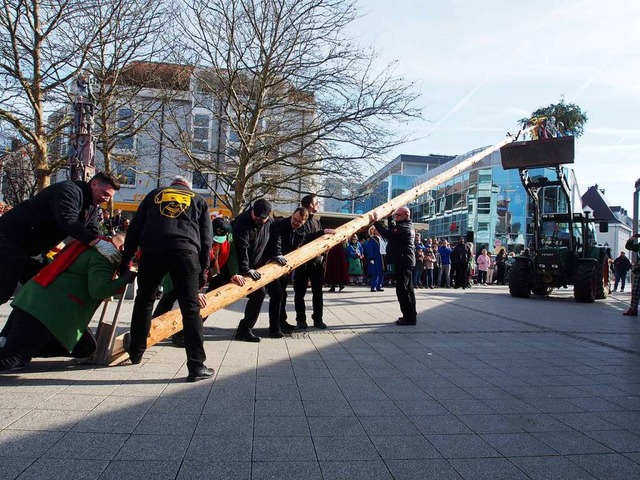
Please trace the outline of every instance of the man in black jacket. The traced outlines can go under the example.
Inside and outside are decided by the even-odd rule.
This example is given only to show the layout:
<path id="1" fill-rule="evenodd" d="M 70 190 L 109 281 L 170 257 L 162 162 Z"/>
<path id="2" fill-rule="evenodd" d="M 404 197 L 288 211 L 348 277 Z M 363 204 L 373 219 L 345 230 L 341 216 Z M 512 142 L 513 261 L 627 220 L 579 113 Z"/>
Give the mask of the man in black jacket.
<path id="1" fill-rule="evenodd" d="M 291 216 L 274 222 L 273 231 L 271 235 L 270 243 L 276 246 L 271 245 L 267 248 L 278 255 L 287 255 L 301 246 L 304 241 L 305 235 L 303 227 L 309 216 L 307 209 L 303 207 L 298 207 Z M 266 288 L 270 298 L 269 305 L 269 330 L 271 338 L 282 338 L 284 334 L 293 331 L 295 327 L 287 322 L 286 307 L 288 275 L 284 275 L 269 284 Z"/>
<path id="2" fill-rule="evenodd" d="M 31 257 L 44 253 L 54 247 L 67 237 L 71 237 L 83 243 L 94 247 L 114 264 L 120 256 L 112 243 L 99 238 L 98 205 L 109 201 L 120 186 L 115 178 L 105 173 L 97 173 L 89 182 L 69 180 L 51 185 L 29 199 L 16 206 L 0 217 L 0 305 L 4 304 L 12 295 L 20 281 L 25 282 L 37 272 L 37 268 L 30 264 Z"/>
<path id="3" fill-rule="evenodd" d="M 415 232 L 410 217 L 410 210 L 406 207 L 399 207 L 394 214 L 395 223 L 389 222 L 389 228 L 384 227 L 381 223 L 376 221 L 375 226 L 378 231 L 388 242 L 386 260 L 395 266 L 395 273 L 396 293 L 403 315 L 395 323 L 399 325 L 416 325 L 417 318 L 416 303 L 412 280 L 412 270 L 415 263 Z M 377 220 L 375 214 L 372 219 Z"/>
<path id="4" fill-rule="evenodd" d="M 621 251 L 619 255 L 613 262 L 615 281 L 613 292 L 617 292 L 616 291 L 621 280 L 621 292 L 624 292 L 626 281 L 627 274 L 630 269 L 631 271 L 632 265 L 624 251 Z"/>
<path id="5" fill-rule="evenodd" d="M 252 207 L 246 210 L 235 218 L 232 223 L 234 252 L 237 260 L 239 274 L 250 277 L 254 280 L 259 280 L 262 275 L 256 270 L 272 259 L 283 265 L 286 264 L 286 259 L 277 252 L 272 252 L 267 249 L 272 229 L 271 205 L 266 199 L 258 199 L 253 203 Z M 247 296 L 248 300 L 245 309 L 244 317 L 240 322 L 234 339 L 250 342 L 259 342 L 261 338 L 253 334 L 252 329 L 257 321 L 266 293 L 265 287 L 260 287 Z"/>
<path id="6" fill-rule="evenodd" d="M 203 364 L 206 358 L 203 345 L 203 326 L 198 299 L 199 289 L 204 286 L 212 241 L 212 225 L 208 205 L 205 199 L 191 190 L 190 182 L 182 177 L 176 177 L 169 187 L 156 188 L 144 197 L 128 229 L 120 270 L 126 270 L 138 247 L 141 251 L 139 263 L 138 288 L 132 315 L 130 335 L 125 336 L 125 349 L 129 354 L 132 363 L 139 363 L 145 350 L 152 317 L 152 310 L 157 288 L 166 273 L 170 274 L 180 307 L 182 315 L 188 374 L 187 381 L 191 382 L 211 378 L 214 372 Z"/>
<path id="7" fill-rule="evenodd" d="M 313 312 L 312 317 L 313 323 L 316 328 L 323 329 L 328 328 L 323 321 L 323 309 L 324 255 L 320 255 L 299 267 L 295 271 L 293 285 L 297 327 L 307 329 L 305 298 L 309 282 L 311 283 Z M 326 234 L 334 234 L 336 230 L 323 228 L 319 220 L 313 216 L 318 212 L 319 204 L 318 198 L 313 193 L 301 198 L 301 206 L 308 210 L 309 216 L 304 228 L 305 239 L 303 243 L 308 243 Z"/>

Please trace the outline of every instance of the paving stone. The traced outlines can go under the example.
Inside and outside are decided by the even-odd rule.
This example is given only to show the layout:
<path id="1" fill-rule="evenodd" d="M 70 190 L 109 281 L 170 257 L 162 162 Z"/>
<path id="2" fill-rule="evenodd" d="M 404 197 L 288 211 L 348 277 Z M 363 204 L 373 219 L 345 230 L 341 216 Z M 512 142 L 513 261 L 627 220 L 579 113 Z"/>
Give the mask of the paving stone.
<path id="1" fill-rule="evenodd" d="M 558 452 L 564 455 L 577 454 L 585 454 L 608 453 L 612 451 L 609 448 L 579 432 L 571 431 L 566 432 L 543 432 L 531 433 L 537 438 Z"/>
<path id="2" fill-rule="evenodd" d="M 29 480 L 39 480 L 48 478 L 65 479 L 92 480 L 96 479 L 103 472 L 109 463 L 103 460 L 85 460 L 79 459 L 41 458 L 33 463 L 20 475 L 20 479 Z"/>
<path id="3" fill-rule="evenodd" d="M 321 461 L 320 466 L 324 480 L 392 480 L 393 478 L 390 473 L 385 464 L 381 461 Z"/>
<path id="4" fill-rule="evenodd" d="M 252 480 L 322 480 L 322 476 L 318 462 L 299 462 L 293 461 L 291 462 L 254 462 L 252 465 Z"/>
<path id="5" fill-rule="evenodd" d="M 421 433 L 425 435 L 430 434 L 469 434 L 473 433 L 471 429 L 460 420 L 457 416 L 451 415 L 436 415 L 434 416 L 413 416 L 409 417 L 411 421 Z"/>
<path id="6" fill-rule="evenodd" d="M 183 458 L 189 445 L 190 437 L 167 434 L 163 435 L 131 435 L 116 456 L 116 460 L 178 460 Z"/>
<path id="7" fill-rule="evenodd" d="M 504 415 L 507 419 L 527 432 L 549 432 L 572 431 L 572 428 L 547 414 L 537 414 L 522 414 Z"/>
<path id="8" fill-rule="evenodd" d="M 21 457 L 33 459 L 38 458 L 64 435 L 64 432 L 58 431 L 37 431 L 11 430 L 4 430 L 0 432 L 0 455 L 8 457 Z"/>
<path id="9" fill-rule="evenodd" d="M 254 417 L 250 415 L 209 414 L 200 416 L 198 424 L 196 428 L 195 435 L 211 435 L 234 436 L 250 436 L 253 434 L 254 422 Z"/>
<path id="10" fill-rule="evenodd" d="M 253 441 L 253 461 L 300 461 L 305 462 L 317 460 L 312 441 L 310 436 L 302 436 L 300 437 L 255 437 Z"/>
<path id="11" fill-rule="evenodd" d="M 416 435 L 420 433 L 411 421 L 406 417 L 392 417 L 360 417 L 360 420 L 367 434 L 371 436 L 390 435 Z"/>
<path id="12" fill-rule="evenodd" d="M 525 480 L 529 478 L 513 464 L 506 459 L 502 458 L 460 458 L 449 460 L 452 465 L 465 479 L 490 480 Z"/>
<path id="13" fill-rule="evenodd" d="M 587 412 L 581 413 L 560 413 L 552 414 L 553 417 L 579 431 L 584 432 L 594 430 L 615 430 L 619 428 L 615 424 L 608 422 L 601 417 L 595 414 Z"/>
<path id="14" fill-rule="evenodd" d="M 21 417 L 9 425 L 7 429 L 26 430 L 67 431 L 74 427 L 87 413 L 86 411 L 70 411 L 48 410 L 32 410 Z"/>
<path id="15" fill-rule="evenodd" d="M 499 433 L 497 434 L 484 434 L 480 437 L 484 440 L 504 456 L 509 457 L 536 456 L 547 455 L 554 455 L 558 453 L 528 433 Z"/>
<path id="16" fill-rule="evenodd" d="M 48 450 L 45 452 L 44 457 L 51 458 L 58 458 L 108 460 L 112 460 L 129 437 L 125 434 L 68 432 Z"/>
<path id="17" fill-rule="evenodd" d="M 372 436 L 371 440 L 382 458 L 386 460 L 394 459 L 395 460 L 420 459 L 441 458 L 440 454 L 429 442 L 425 437 L 420 435 L 414 436 L 405 436 Z"/>
<path id="18" fill-rule="evenodd" d="M 267 416 L 304 416 L 305 412 L 302 401 L 299 399 L 290 399 L 286 400 L 276 399 L 265 400 L 257 399 L 255 403 L 255 409 L 256 415 Z"/>
<path id="19" fill-rule="evenodd" d="M 510 458 L 509 460 L 533 480 L 594 480 L 596 477 L 587 472 L 565 457 L 557 456 L 545 456 L 535 457 L 528 457 Z"/>
<path id="20" fill-rule="evenodd" d="M 185 460 L 182 464 L 176 480 L 208 480 L 213 479 L 236 480 L 251 480 L 251 462 L 210 462 L 187 461 Z"/>
<path id="21" fill-rule="evenodd" d="M 197 462 L 244 462 L 251 461 L 252 447 L 252 438 L 248 436 L 194 436 L 191 440 L 185 456 L 185 460 Z"/>
<path id="22" fill-rule="evenodd" d="M 498 457 L 501 455 L 478 435 L 425 435 L 427 439 L 445 458 L 465 458 Z"/>
<path id="23" fill-rule="evenodd" d="M 319 462 L 328 461 L 376 460 L 381 458 L 369 438 L 365 436 L 352 436 L 348 437 L 314 437 L 313 441 Z"/>
<path id="24" fill-rule="evenodd" d="M 282 436 L 286 437 L 299 436 L 309 436 L 310 433 L 306 417 L 298 417 L 292 416 L 288 417 L 282 416 L 270 416 L 256 415 L 255 422 L 254 436 L 258 437 L 269 436 Z"/>
<path id="25" fill-rule="evenodd" d="M 317 416 L 323 417 L 334 416 L 338 417 L 345 416 L 353 416 L 355 413 L 350 404 L 344 399 L 340 401 L 305 400 L 303 402 L 304 412 L 307 418 Z"/>
<path id="26" fill-rule="evenodd" d="M 10 457 L 0 456 L 0 478 L 8 480 L 16 478 L 33 463 L 37 460 L 35 458 L 21 457 Z"/>
<path id="27" fill-rule="evenodd" d="M 435 479 L 442 480 L 460 480 L 462 478 L 451 465 L 447 460 L 439 459 L 425 459 L 421 460 L 384 460 L 395 480 Z"/>
<path id="28" fill-rule="evenodd" d="M 522 432 L 522 429 L 501 415 L 493 414 L 495 415 L 458 415 L 459 419 L 476 433 L 511 433 Z"/>
<path id="29" fill-rule="evenodd" d="M 133 432 L 135 434 L 155 434 L 159 435 L 163 434 L 172 435 L 193 435 L 199 420 L 199 415 L 179 413 L 167 413 L 163 414 L 147 413 L 140 421 Z"/>
<path id="30" fill-rule="evenodd" d="M 580 467 L 599 478 L 611 480 L 627 480 L 640 478 L 640 465 L 619 454 L 603 454 L 599 455 L 573 455 L 569 457 L 571 461 L 579 465 Z"/>
<path id="31" fill-rule="evenodd" d="M 606 431 L 589 431 L 584 433 L 588 436 L 617 452 L 622 453 L 631 453 L 633 452 L 640 453 L 640 435 L 624 430 L 608 430 Z"/>
<path id="32" fill-rule="evenodd" d="M 309 417 L 307 418 L 312 437 L 325 436 L 364 436 L 366 433 L 359 418 L 354 416 L 349 417 Z"/>

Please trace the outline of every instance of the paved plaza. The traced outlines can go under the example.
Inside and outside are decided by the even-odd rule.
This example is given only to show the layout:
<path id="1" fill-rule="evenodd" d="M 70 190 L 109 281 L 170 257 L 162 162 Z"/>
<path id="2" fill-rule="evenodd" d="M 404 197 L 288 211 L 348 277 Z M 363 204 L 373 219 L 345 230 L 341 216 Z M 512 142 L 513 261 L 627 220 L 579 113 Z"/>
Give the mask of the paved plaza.
<path id="1" fill-rule="evenodd" d="M 393 288 L 377 294 L 362 287 L 347 287 L 343 293 L 325 293 L 325 332 L 312 329 L 282 340 L 264 339 L 259 345 L 231 340 L 245 301 L 212 315 L 205 324 L 207 365 L 216 369 L 216 380 L 187 384 L 184 351 L 163 343 L 148 350 L 139 366 L 98 367 L 60 359 L 35 359 L 25 372 L 0 375 L 0 479 L 252 479 L 257 480 L 494 479 L 640 479 L 640 319 L 620 315 L 628 307 L 629 293 L 617 294 L 591 305 L 574 303 L 569 290 L 545 299 L 512 299 L 504 286 L 478 286 L 468 290 L 417 290 L 418 326 L 395 326 L 399 311 Z M 133 302 L 126 300 L 120 317 L 126 330 Z M 266 302 L 257 327 L 267 327 Z M 10 308 L 0 307 L 0 324 L 4 323 Z"/>

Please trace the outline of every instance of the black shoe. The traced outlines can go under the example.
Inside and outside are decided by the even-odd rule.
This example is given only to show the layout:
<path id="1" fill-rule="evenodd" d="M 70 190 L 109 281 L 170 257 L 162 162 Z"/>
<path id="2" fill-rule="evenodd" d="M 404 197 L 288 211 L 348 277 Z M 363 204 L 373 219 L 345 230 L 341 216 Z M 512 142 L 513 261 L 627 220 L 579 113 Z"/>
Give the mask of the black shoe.
<path id="1" fill-rule="evenodd" d="M 280 325 L 280 329 L 281 329 L 283 333 L 289 333 L 295 330 L 296 328 L 297 327 L 286 322 L 284 322 Z"/>
<path id="2" fill-rule="evenodd" d="M 130 362 L 135 365 L 140 363 L 142 359 L 142 354 L 131 354 L 131 339 L 130 332 L 126 332 L 123 338 L 123 347 L 126 352 L 129 356 Z"/>
<path id="3" fill-rule="evenodd" d="M 396 325 L 416 325 L 416 320 L 410 321 L 412 320 L 406 320 L 403 318 L 401 318 L 396 321 Z"/>
<path id="4" fill-rule="evenodd" d="M 339 292 L 342 292 L 343 291 L 345 287 L 344 285 L 340 285 L 339 288 Z"/>
<path id="5" fill-rule="evenodd" d="M 382 288 L 377 288 L 376 291 L 379 292 L 384 292 L 384 289 Z"/>
<path id="6" fill-rule="evenodd" d="M 370 291 L 372 292 L 376 292 L 377 291 L 373 288 L 372 287 Z"/>
<path id="7" fill-rule="evenodd" d="M 171 341 L 173 345 L 180 348 L 184 348 L 185 347 L 184 336 L 183 332 L 178 332 L 171 337 Z"/>
<path id="8" fill-rule="evenodd" d="M 269 337 L 275 339 L 284 338 L 284 335 L 282 331 L 270 331 L 269 333 Z"/>
<path id="9" fill-rule="evenodd" d="M 237 333 L 236 331 L 235 339 L 253 343 L 258 343 L 261 339 L 257 336 L 252 333 L 251 329 L 242 330 L 238 329 Z"/>
<path id="10" fill-rule="evenodd" d="M 297 327 L 301 329 L 307 329 L 308 327 L 308 325 L 306 321 L 302 321 L 304 322 L 297 322 Z"/>
<path id="11" fill-rule="evenodd" d="M 322 321 L 315 322 L 314 320 L 314 327 L 320 329 L 326 329 L 327 327 L 327 325 Z"/>
<path id="12" fill-rule="evenodd" d="M 335 293 L 336 289 L 335 291 L 335 287 L 330 287 L 332 288 L 329 288 L 328 292 L 330 292 Z"/>
<path id="13" fill-rule="evenodd" d="M 187 382 L 195 382 L 212 378 L 214 374 L 214 369 L 207 367 L 203 365 L 195 370 L 189 373 L 187 378 Z"/>

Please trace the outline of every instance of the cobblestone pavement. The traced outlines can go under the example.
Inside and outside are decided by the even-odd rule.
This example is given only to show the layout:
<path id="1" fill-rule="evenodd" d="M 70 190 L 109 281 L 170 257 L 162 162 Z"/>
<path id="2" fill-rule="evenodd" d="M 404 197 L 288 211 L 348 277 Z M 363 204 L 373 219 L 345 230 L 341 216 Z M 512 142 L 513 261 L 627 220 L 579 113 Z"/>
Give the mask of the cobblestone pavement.
<path id="1" fill-rule="evenodd" d="M 265 339 L 258 345 L 231 340 L 245 301 L 212 315 L 206 323 L 207 365 L 216 369 L 216 380 L 187 384 L 184 352 L 165 343 L 148 349 L 140 366 L 96 367 L 62 359 L 35 359 L 24 372 L 0 375 L 0 479 L 45 479 L 350 479 L 640 479 L 640 319 L 624 317 L 630 294 L 617 294 L 591 305 L 574 303 L 569 291 L 554 293 L 551 298 L 511 299 L 505 287 L 478 286 L 468 290 L 417 290 L 419 318 L 417 327 L 396 327 L 399 310 L 392 288 L 378 294 L 361 287 L 347 287 L 343 293 L 325 293 L 325 331 L 311 329 L 281 340 Z M 125 301 L 121 315 L 124 330 L 130 317 L 132 301 Z M 266 301 L 258 326 L 267 326 Z M 5 322 L 9 307 L 0 307 L 0 325 Z"/>

